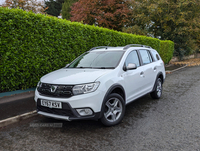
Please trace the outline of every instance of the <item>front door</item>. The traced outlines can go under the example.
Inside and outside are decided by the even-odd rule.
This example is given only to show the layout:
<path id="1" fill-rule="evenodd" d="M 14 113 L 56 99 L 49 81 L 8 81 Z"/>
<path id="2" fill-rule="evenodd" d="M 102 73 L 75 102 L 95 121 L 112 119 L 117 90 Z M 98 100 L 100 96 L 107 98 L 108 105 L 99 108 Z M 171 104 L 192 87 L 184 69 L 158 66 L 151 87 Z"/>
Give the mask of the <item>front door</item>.
<path id="1" fill-rule="evenodd" d="M 136 69 L 124 71 L 124 73 L 122 75 L 124 79 L 125 84 L 126 100 L 127 101 L 126 103 L 130 102 L 139 97 L 144 93 L 143 90 L 145 85 L 144 80 L 144 73 L 143 66 L 141 66 L 141 64 L 139 60 L 138 53 L 138 52 L 134 50 L 135 51 L 130 52 L 126 59 L 125 64 L 126 67 L 129 63 L 133 63 L 137 65 L 137 67 Z"/>

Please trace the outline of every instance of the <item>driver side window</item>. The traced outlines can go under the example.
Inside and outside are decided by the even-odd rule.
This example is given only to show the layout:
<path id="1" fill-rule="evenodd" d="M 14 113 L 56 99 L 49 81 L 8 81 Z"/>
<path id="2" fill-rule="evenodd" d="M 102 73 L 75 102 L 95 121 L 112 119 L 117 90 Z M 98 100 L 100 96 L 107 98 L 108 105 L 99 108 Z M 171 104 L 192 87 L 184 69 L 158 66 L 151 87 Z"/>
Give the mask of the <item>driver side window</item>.
<path id="1" fill-rule="evenodd" d="M 133 52 L 130 52 L 126 59 L 125 63 L 126 67 L 129 63 L 133 63 L 137 65 L 138 68 L 140 65 L 140 64 L 137 52 L 135 51 L 131 51 Z"/>

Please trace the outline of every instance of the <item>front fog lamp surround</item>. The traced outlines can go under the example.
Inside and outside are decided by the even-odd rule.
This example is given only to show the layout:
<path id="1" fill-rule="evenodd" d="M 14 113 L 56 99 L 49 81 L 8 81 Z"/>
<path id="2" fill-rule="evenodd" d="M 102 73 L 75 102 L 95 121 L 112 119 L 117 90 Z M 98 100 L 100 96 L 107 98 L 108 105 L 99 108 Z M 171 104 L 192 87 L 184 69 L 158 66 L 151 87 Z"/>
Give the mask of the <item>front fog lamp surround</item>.
<path id="1" fill-rule="evenodd" d="M 93 111 L 89 108 L 86 108 L 82 109 L 76 109 L 76 111 L 80 114 L 78 115 L 85 116 L 93 115 Z"/>
<path id="2" fill-rule="evenodd" d="M 101 82 L 94 82 L 96 83 L 91 83 L 79 85 L 75 85 L 72 90 L 73 90 L 73 94 L 76 95 L 80 94 L 89 93 L 95 91 L 98 87 L 100 83 Z"/>

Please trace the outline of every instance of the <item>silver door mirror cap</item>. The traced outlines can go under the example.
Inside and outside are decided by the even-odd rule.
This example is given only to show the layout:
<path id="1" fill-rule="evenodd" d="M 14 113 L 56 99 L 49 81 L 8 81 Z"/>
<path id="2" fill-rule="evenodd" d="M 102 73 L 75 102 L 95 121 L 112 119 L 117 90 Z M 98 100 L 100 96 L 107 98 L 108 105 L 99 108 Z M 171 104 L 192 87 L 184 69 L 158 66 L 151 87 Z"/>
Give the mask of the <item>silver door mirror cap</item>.
<path id="1" fill-rule="evenodd" d="M 129 63 L 126 68 L 126 70 L 132 70 L 137 68 L 137 65 L 133 63 Z"/>

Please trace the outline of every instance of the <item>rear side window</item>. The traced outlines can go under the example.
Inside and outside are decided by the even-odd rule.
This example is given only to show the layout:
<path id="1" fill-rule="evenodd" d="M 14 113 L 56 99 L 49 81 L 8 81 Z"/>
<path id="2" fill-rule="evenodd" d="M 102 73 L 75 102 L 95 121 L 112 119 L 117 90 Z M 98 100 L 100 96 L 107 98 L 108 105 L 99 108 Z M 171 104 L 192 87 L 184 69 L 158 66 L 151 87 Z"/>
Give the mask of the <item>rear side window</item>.
<path id="1" fill-rule="evenodd" d="M 149 52 L 150 51 L 144 50 L 139 50 L 139 51 L 141 55 L 142 60 L 144 65 L 147 64 L 151 63 L 152 61 L 153 63 L 153 60 Z"/>

